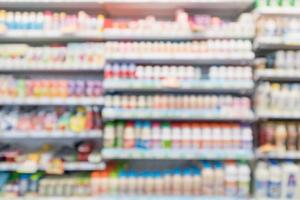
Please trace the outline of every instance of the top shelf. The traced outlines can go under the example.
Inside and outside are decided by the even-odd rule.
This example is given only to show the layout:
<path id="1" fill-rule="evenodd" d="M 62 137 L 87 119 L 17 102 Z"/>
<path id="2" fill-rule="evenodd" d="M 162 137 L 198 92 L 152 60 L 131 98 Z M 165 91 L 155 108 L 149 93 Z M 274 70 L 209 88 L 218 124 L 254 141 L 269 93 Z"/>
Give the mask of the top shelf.
<path id="1" fill-rule="evenodd" d="M 182 0 L 111 0 L 51 0 L 0 0 L 0 8 L 5 9 L 18 9 L 27 10 L 50 9 L 59 9 L 57 10 L 68 9 L 101 10 L 106 13 L 110 14 L 112 16 L 120 16 L 120 14 L 128 16 L 136 16 L 148 14 L 163 16 L 173 16 L 175 11 L 180 8 L 182 9 L 199 10 L 217 10 L 228 11 L 228 14 L 232 15 L 238 13 L 240 13 L 246 10 L 252 6 L 254 2 L 253 0 Z"/>

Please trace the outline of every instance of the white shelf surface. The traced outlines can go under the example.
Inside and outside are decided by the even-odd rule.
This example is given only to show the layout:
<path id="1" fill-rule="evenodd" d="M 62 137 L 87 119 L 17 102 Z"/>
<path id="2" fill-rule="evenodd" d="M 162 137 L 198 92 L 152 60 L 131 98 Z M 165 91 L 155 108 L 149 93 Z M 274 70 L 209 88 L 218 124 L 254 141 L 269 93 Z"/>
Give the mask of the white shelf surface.
<path id="1" fill-rule="evenodd" d="M 233 58 L 225 57 L 221 57 L 201 58 L 194 56 L 160 56 L 162 57 L 146 56 L 137 58 L 133 56 L 131 57 L 133 58 L 125 57 L 107 57 L 107 62 L 124 62 L 128 63 L 145 64 L 169 64 L 202 65 L 252 65 L 254 60 L 254 54 L 246 57 Z"/>
<path id="2" fill-rule="evenodd" d="M 84 66 L 76 67 L 58 67 L 36 66 L 32 66 L 34 67 L 28 66 L 18 66 L 10 65 L 6 65 L 4 66 L 0 66 L 0 71 L 3 72 L 24 72 L 28 71 L 30 72 L 34 71 L 43 72 L 43 71 L 48 72 L 54 71 L 55 72 L 73 72 L 80 71 L 80 72 L 84 71 L 89 71 L 96 72 L 103 71 L 103 67 L 95 67 L 91 66 L 83 67 Z M 1 35 L 0 37 L 1 39 Z"/>
<path id="3" fill-rule="evenodd" d="M 56 98 L 50 98 L 42 97 L 38 98 L 26 97 L 18 97 L 14 98 L 10 97 L 1 97 L 0 100 L 0 105 L 103 105 L 103 98 L 101 97 L 76 97 Z"/>
<path id="4" fill-rule="evenodd" d="M 170 79 L 162 80 L 144 80 L 134 79 L 130 80 L 124 79 L 118 80 L 110 79 L 103 82 L 103 86 L 105 90 L 122 91 L 153 91 L 157 92 L 164 91 L 181 91 L 185 92 L 194 91 L 219 91 L 239 93 L 245 92 L 254 89 L 254 82 L 249 80 L 189 80 L 174 80 Z"/>
<path id="5" fill-rule="evenodd" d="M 102 131 L 100 130 L 84 131 L 79 133 L 77 132 L 53 130 L 54 131 L 41 131 L 37 130 L 31 131 L 23 131 L 13 130 L 11 131 L 0 131 L 0 139 L 22 139 L 26 138 L 33 139 L 47 139 L 56 138 L 54 139 L 63 138 L 65 139 L 70 138 L 75 138 L 73 139 L 79 138 L 83 138 L 81 139 L 88 138 L 101 138 L 102 136 Z"/>
<path id="6" fill-rule="evenodd" d="M 299 119 L 300 121 L 300 114 L 299 112 L 291 113 L 290 112 L 284 113 L 280 112 L 264 111 L 257 111 L 256 114 L 257 112 L 257 117 L 260 119 L 274 119 L 291 120 L 297 120 Z"/>
<path id="7" fill-rule="evenodd" d="M 67 171 L 83 171 L 98 170 L 102 170 L 105 168 L 105 164 L 101 162 L 102 163 L 98 163 L 80 162 L 71 162 L 69 163 L 64 163 L 64 170 Z M 37 171 L 38 170 L 46 170 L 46 167 L 41 165 L 36 166 L 36 165 L 31 166 L 30 169 L 23 167 L 27 167 L 29 166 L 24 166 L 24 164 L 20 163 L 10 163 L 0 162 L 0 171 L 17 171 L 29 173 L 33 173 Z"/>
<path id="8" fill-rule="evenodd" d="M 103 148 L 102 153 L 103 159 L 181 159 L 179 160 L 186 159 L 209 160 L 226 160 L 230 159 L 237 160 L 251 160 L 253 157 L 253 153 L 250 151 L 237 149 L 235 150 L 199 150 L 187 149 L 183 150 L 171 149 L 120 149 L 117 148 L 107 149 Z"/>
<path id="9" fill-rule="evenodd" d="M 149 9 L 170 10 L 174 10 L 175 8 L 198 9 L 211 9 L 232 10 L 236 11 L 237 10 L 242 11 L 248 8 L 253 4 L 253 0 L 209 0 L 211 1 L 203 0 L 152 0 L 154 1 L 146 0 L 73 0 L 75 1 L 67 0 L 52 0 L 54 1 L 46 0 L 7 0 L 0 0 L 0 7 L 3 8 L 66 8 L 87 9 L 102 10 L 110 12 L 115 12 L 126 5 L 128 8 L 144 9 L 142 10 Z"/>
<path id="10" fill-rule="evenodd" d="M 295 34 L 297 35 L 289 35 L 282 37 L 268 37 L 258 36 L 254 42 L 254 45 L 255 49 L 262 50 L 268 50 L 287 49 L 292 49 L 290 50 L 296 49 L 300 49 L 300 34 Z"/>
<path id="11" fill-rule="evenodd" d="M 300 7 L 262 7 L 257 9 L 254 11 L 260 15 L 266 15 L 287 16 L 300 16 Z"/>
<path id="12" fill-rule="evenodd" d="M 124 40 L 128 41 L 141 41 L 148 40 L 146 41 L 168 40 L 183 41 L 195 40 L 218 39 L 253 39 L 255 34 L 243 35 L 234 35 L 226 34 L 228 35 L 220 34 L 208 34 L 194 33 L 196 34 L 191 33 L 183 34 L 166 35 L 150 34 L 152 33 L 146 34 L 127 34 L 123 33 L 117 34 L 112 34 L 99 32 L 89 33 L 64 33 L 57 31 L 48 32 L 44 31 L 40 31 L 38 30 L 33 32 L 26 30 L 17 30 L 13 31 L 7 31 L 0 34 L 0 42 L 29 41 L 33 42 L 46 41 L 83 41 L 87 40 L 98 41 L 120 41 Z"/>
<path id="13" fill-rule="evenodd" d="M 198 197 L 180 196 L 135 196 L 131 195 L 121 196 L 112 195 L 114 196 L 109 196 L 89 197 L 38 197 L 34 196 L 28 197 L 1 197 L 1 200 L 251 200 L 251 198 L 246 198 L 224 197 L 212 197 L 206 196 L 208 197 L 202 196 Z"/>
<path id="14" fill-rule="evenodd" d="M 109 108 L 104 108 L 102 113 L 104 120 L 123 119 L 147 119 L 152 120 L 150 119 L 161 120 L 159 119 L 166 120 L 192 120 L 227 121 L 254 121 L 255 119 L 254 112 L 250 111 L 243 113 L 238 113 L 234 114 L 229 112 L 228 110 L 223 112 L 217 111 L 204 111 L 200 109 L 190 109 L 186 110 L 182 109 L 156 109 L 158 110 L 152 109 L 131 109 Z"/>
<path id="15" fill-rule="evenodd" d="M 293 69 L 283 68 L 279 68 L 277 69 L 260 69 L 256 70 L 256 79 L 260 80 L 272 80 L 276 81 L 277 80 L 282 81 L 287 80 L 285 81 L 298 80 L 300 81 L 300 69 Z"/>
<path id="16" fill-rule="evenodd" d="M 255 155 L 257 157 L 255 158 L 262 159 L 287 159 L 296 160 L 300 160 L 300 151 L 294 151 L 278 152 L 272 152 L 264 153 L 257 151 Z"/>

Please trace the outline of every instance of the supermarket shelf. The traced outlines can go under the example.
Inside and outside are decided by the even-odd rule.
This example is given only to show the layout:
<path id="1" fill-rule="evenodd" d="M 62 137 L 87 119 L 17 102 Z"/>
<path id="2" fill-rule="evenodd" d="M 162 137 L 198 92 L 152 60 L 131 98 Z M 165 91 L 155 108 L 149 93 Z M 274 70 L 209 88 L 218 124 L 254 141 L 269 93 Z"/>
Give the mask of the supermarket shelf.
<path id="1" fill-rule="evenodd" d="M 103 67 L 94 67 L 90 66 L 86 67 L 85 66 L 75 67 L 59 67 L 35 66 L 31 67 L 27 66 L 10 66 L 6 65 L 8 66 L 0 66 L 0 72 L 98 72 L 103 71 Z"/>
<path id="2" fill-rule="evenodd" d="M 265 111 L 267 112 L 262 112 L 258 111 L 257 114 L 258 119 L 265 120 L 263 119 L 278 120 L 300 120 L 300 113 L 275 113 L 269 112 Z"/>
<path id="3" fill-rule="evenodd" d="M 170 57 L 168 58 L 161 58 L 163 59 L 155 58 L 141 58 L 137 59 L 131 58 L 108 58 L 107 61 L 109 62 L 120 63 L 122 62 L 140 64 L 150 64 L 154 65 L 161 64 L 168 64 L 189 65 L 252 65 L 254 61 L 254 59 L 245 59 L 239 58 L 235 59 L 225 58 L 213 58 L 209 59 L 189 58 Z"/>
<path id="4" fill-rule="evenodd" d="M 260 15 L 266 15 L 283 16 L 300 16 L 300 8 L 292 7 L 285 7 L 287 8 L 279 7 L 278 8 L 272 7 L 267 7 L 263 8 L 259 8 L 254 11 Z"/>
<path id="5" fill-rule="evenodd" d="M 39 1 L 37 0 L 0 0 L 0 8 L 29 8 L 33 9 L 42 8 L 48 8 L 56 9 L 60 8 L 87 9 L 102 10 L 114 14 L 121 14 L 119 13 L 115 13 L 126 6 L 125 10 L 132 11 L 132 10 L 155 11 L 160 14 L 162 10 L 168 13 L 178 8 L 187 9 L 202 9 L 225 10 L 237 11 L 241 12 L 247 9 L 253 4 L 253 0 L 215 0 L 211 1 L 201 0 L 156 0 L 152 1 L 148 0 L 77 0 L 73 1 L 69 0 L 64 1 L 62 0 L 52 0 L 54 1 L 44 0 Z"/>
<path id="6" fill-rule="evenodd" d="M 119 196 L 115 195 L 113 196 L 109 196 L 89 197 L 39 197 L 35 196 L 25 197 L 1 197 L 2 200 L 249 200 L 251 199 L 239 198 L 219 197 L 208 197 L 202 196 L 198 197 L 180 196 L 144 196 L 146 195 L 140 196 L 131 196 L 133 195 Z"/>
<path id="7" fill-rule="evenodd" d="M 254 38 L 254 35 L 243 36 L 237 35 L 224 35 L 218 34 L 220 35 L 212 34 L 196 34 L 178 35 L 169 35 L 171 34 L 165 35 L 150 35 L 152 34 L 146 35 L 137 35 L 122 34 L 116 34 L 104 33 L 104 40 L 108 40 L 117 41 L 121 40 L 132 41 L 145 41 L 143 40 L 152 41 L 159 41 L 163 40 L 180 41 L 199 40 L 216 39 L 239 39 L 250 40 Z"/>
<path id="8" fill-rule="evenodd" d="M 182 109 L 156 109 L 158 110 L 152 109 L 124 109 L 104 108 L 102 113 L 103 115 L 103 119 L 108 121 L 109 120 L 121 119 L 126 120 L 142 119 L 149 120 L 176 120 L 185 121 L 185 120 L 189 121 L 193 120 L 210 121 L 242 121 L 251 122 L 255 121 L 255 117 L 252 111 L 247 112 L 249 113 L 242 114 L 239 116 L 235 115 L 230 115 L 230 111 L 219 112 L 221 111 L 212 111 L 206 110 L 208 111 L 194 109 L 190 109 L 186 110 Z"/>
<path id="9" fill-rule="evenodd" d="M 299 150 L 298 152 L 272 152 L 266 153 L 258 152 L 257 150 L 256 154 L 255 154 L 257 159 L 276 159 L 280 160 L 283 159 L 300 160 L 300 154 Z"/>
<path id="10" fill-rule="evenodd" d="M 47 169 L 47 166 L 29 165 L 21 163 L 6 163 L 0 162 L 0 171 L 17 171 L 25 173 L 33 173 L 39 170 L 41 170 L 43 171 Z M 69 163 L 64 163 L 64 170 L 67 171 L 82 171 L 97 170 L 101 170 L 105 168 L 105 163 L 98 163 L 78 162 L 71 162 Z"/>
<path id="11" fill-rule="evenodd" d="M 229 160 L 227 159 L 234 160 L 249 160 L 253 158 L 253 154 L 251 151 L 239 150 L 240 149 L 234 150 L 195 150 L 189 149 L 185 150 L 167 149 L 159 149 L 155 150 L 141 149 L 103 149 L 102 152 L 103 159 L 161 159 L 186 159 L 209 160 Z"/>
<path id="12" fill-rule="evenodd" d="M 51 9 L 49 8 L 56 9 L 67 9 L 65 8 L 72 9 L 89 9 L 94 8 L 92 9 L 97 9 L 101 8 L 103 1 L 101 0 L 50 0 L 0 0 L 0 7 L 3 9 L 13 9 L 11 8 L 18 9 L 25 9 L 23 8 L 32 9 Z"/>
<path id="13" fill-rule="evenodd" d="M 254 81 L 224 80 L 220 81 L 216 80 L 166 80 L 162 81 L 158 80 L 116 80 L 110 79 L 112 80 L 105 80 L 103 84 L 104 86 L 105 92 L 143 92 L 176 93 L 182 92 L 187 93 L 214 93 L 247 94 L 252 94 L 254 86 Z"/>
<path id="14" fill-rule="evenodd" d="M 287 69 L 283 68 L 281 69 L 268 69 L 256 70 L 256 79 L 259 80 L 271 81 L 290 82 L 296 82 L 300 81 L 300 70 Z"/>
<path id="15" fill-rule="evenodd" d="M 66 98 L 32 98 L 26 97 L 22 98 L 18 97 L 14 98 L 1 97 L 0 100 L 0 105 L 103 105 L 103 98 L 101 97 L 94 98 L 82 97 L 70 98 L 72 97 Z"/>
<path id="16" fill-rule="evenodd" d="M 48 42 L 67 41 L 87 41 L 85 40 L 94 41 L 154 41 L 188 41 L 195 40 L 218 39 L 235 39 L 250 40 L 254 38 L 254 35 L 243 36 L 235 35 L 228 35 L 198 34 L 176 35 L 145 35 L 137 34 L 139 35 L 117 34 L 119 35 L 97 32 L 99 33 L 75 33 L 65 34 L 58 32 L 50 32 L 37 31 L 33 33 L 29 31 L 15 31 L 13 32 L 7 32 L 3 34 L 0 34 L 0 42 L 40 42 L 44 41 Z"/>
<path id="17" fill-rule="evenodd" d="M 50 138 L 56 139 L 61 138 L 65 139 L 69 138 L 74 139 L 78 139 L 85 138 L 83 139 L 90 138 L 101 138 L 102 136 L 102 132 L 101 130 L 89 131 L 80 132 L 80 133 L 68 131 L 40 131 L 36 130 L 38 131 L 10 131 L 0 132 L 0 139 L 27 139 L 25 138 L 32 139 L 52 139 Z"/>
<path id="18" fill-rule="evenodd" d="M 286 36 L 285 38 L 279 37 L 259 37 L 255 40 L 254 45 L 255 49 L 258 50 L 276 50 L 280 49 L 289 50 L 295 50 L 300 49 L 300 43 L 299 36 L 293 37 L 295 36 Z"/>

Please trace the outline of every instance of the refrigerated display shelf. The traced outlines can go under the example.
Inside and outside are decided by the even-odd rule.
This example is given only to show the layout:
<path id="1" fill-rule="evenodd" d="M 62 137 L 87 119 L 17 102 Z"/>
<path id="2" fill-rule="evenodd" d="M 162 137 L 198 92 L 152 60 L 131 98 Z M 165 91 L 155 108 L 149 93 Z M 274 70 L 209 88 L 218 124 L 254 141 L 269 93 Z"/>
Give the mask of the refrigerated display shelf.
<path id="1" fill-rule="evenodd" d="M 280 49 L 289 50 L 295 50 L 300 49 L 299 34 L 296 37 L 292 36 L 278 37 L 260 37 L 256 38 L 255 43 L 254 41 L 254 46 L 256 50 L 276 50 Z"/>
<path id="2" fill-rule="evenodd" d="M 259 159 L 275 159 L 282 160 L 286 159 L 295 160 L 300 160 L 300 152 L 298 151 L 294 151 L 278 152 L 272 152 L 264 153 L 257 151 L 255 155 L 256 158 Z"/>
<path id="3" fill-rule="evenodd" d="M 21 163 L 6 163 L 0 162 L 0 171 L 17 171 L 21 173 L 35 173 L 35 172 L 40 170 L 43 171 L 47 169 L 47 166 L 37 165 L 36 164 L 32 165 L 28 165 Z M 98 170 L 102 170 L 105 168 L 105 164 L 103 163 L 98 163 L 78 162 L 71 162 L 69 163 L 64 163 L 63 166 L 64 170 L 67 171 L 87 171 Z"/>
<path id="4" fill-rule="evenodd" d="M 191 93 L 219 93 L 242 94 L 252 94 L 254 86 L 254 81 L 224 80 L 176 80 L 170 79 L 162 80 L 115 80 L 111 80 L 105 80 L 103 85 L 105 92 L 163 92 L 167 93 L 170 92 L 174 93 L 178 92 Z"/>
<path id="5" fill-rule="evenodd" d="M 300 120 L 300 115 L 299 111 L 298 113 L 285 113 L 279 112 L 281 113 L 271 112 L 266 112 L 268 111 L 264 112 L 258 111 L 256 113 L 257 118 L 262 120 L 266 119 L 267 120 Z"/>
<path id="6" fill-rule="evenodd" d="M 180 196 L 143 196 L 124 195 L 120 196 L 114 195 L 113 196 L 109 196 L 89 197 L 40 197 L 36 196 L 24 197 L 2 197 L 0 196 L 2 200 L 251 200 L 251 198 L 243 198 L 223 197 L 211 197 L 207 196 L 207 197 L 203 196 L 198 197 Z"/>
<path id="7" fill-rule="evenodd" d="M 80 97 L 72 98 L 74 97 L 58 98 L 45 98 L 39 97 L 41 98 L 34 98 L 26 97 L 22 98 L 18 97 L 13 98 L 11 97 L 1 97 L 0 100 L 0 105 L 99 105 L 99 106 L 103 105 L 103 98 L 101 97 L 94 98 L 84 97 Z"/>
<path id="8" fill-rule="evenodd" d="M 230 10 L 238 11 L 242 12 L 248 8 L 253 4 L 253 0 L 215 0 L 211 1 L 201 0 L 178 0 L 174 1 L 168 0 L 156 0 L 152 1 L 148 0 L 73 0 L 75 1 L 67 0 L 52 0 L 54 1 L 44 0 L 39 1 L 37 0 L 0 0 L 0 8 L 29 8 L 33 9 L 40 8 L 54 9 L 58 8 L 79 9 L 92 9 L 97 10 L 101 9 L 108 12 L 116 11 L 121 8 L 125 5 L 130 8 L 133 8 L 141 10 L 156 10 L 157 12 L 163 10 L 168 13 L 178 8 L 197 9 L 207 9 Z"/>
<path id="9" fill-rule="evenodd" d="M 211 59 L 189 58 L 183 57 L 185 58 L 175 57 L 170 57 L 168 58 L 106 58 L 107 62 L 114 63 L 131 63 L 140 64 L 159 65 L 166 64 L 195 65 L 252 65 L 254 61 L 254 57 L 250 59 L 244 58 L 235 58 L 237 59 L 229 58 L 211 58 Z"/>
<path id="10" fill-rule="evenodd" d="M 265 15 L 282 16 L 300 16 L 300 8 L 294 7 L 263 7 L 255 10 L 256 13 L 260 15 Z"/>
<path id="11" fill-rule="evenodd" d="M 4 66 L 0 66 L 0 72 L 100 72 L 104 70 L 103 66 L 96 66 L 98 67 L 92 66 L 85 66 L 83 65 L 79 67 L 75 67 L 71 66 L 65 67 L 67 66 L 62 67 L 61 65 L 57 66 L 52 65 L 48 66 L 18 66 L 10 65 L 6 65 Z"/>
<path id="12" fill-rule="evenodd" d="M 57 139 L 61 138 L 65 139 L 69 138 L 74 139 L 98 138 L 102 138 L 102 132 L 101 130 L 89 131 L 76 132 L 66 131 L 54 131 L 56 130 L 50 131 L 37 130 L 29 131 L 23 131 L 14 130 L 10 131 L 0 131 L 0 139 L 27 139 L 25 138 L 32 139 L 50 139 L 52 138 Z"/>
<path id="13" fill-rule="evenodd" d="M 204 120 L 211 121 L 244 121 L 251 122 L 255 121 L 255 117 L 254 112 L 250 111 L 246 113 L 238 113 L 234 115 L 228 110 L 223 112 L 217 111 L 206 111 L 194 109 L 190 109 L 186 110 L 182 109 L 156 109 L 158 110 L 152 109 L 124 109 L 104 108 L 102 113 L 103 115 L 103 119 L 107 121 L 112 120 L 120 119 L 127 120 L 141 119 L 148 120 L 171 120 L 190 121 L 197 120 L 206 121 Z"/>
<path id="14" fill-rule="evenodd" d="M 123 149 L 115 148 L 107 149 L 103 148 L 102 153 L 103 159 L 109 159 L 107 160 L 114 159 L 177 159 L 181 160 L 186 159 L 186 160 L 190 159 L 203 160 L 251 160 L 253 157 L 253 153 L 250 151 L 237 149 L 235 150 L 221 150 L 223 149 L 215 150 L 214 149 L 208 150 L 198 150 L 188 149 L 184 150 L 170 149 L 157 149 L 153 150 L 145 149 Z"/>
<path id="15" fill-rule="evenodd" d="M 243 36 L 237 35 L 222 35 L 202 34 L 198 34 L 176 35 L 156 35 L 132 34 L 128 35 L 124 34 L 108 34 L 100 32 L 94 33 L 72 33 L 66 34 L 59 32 L 50 32 L 38 31 L 34 32 L 19 30 L 12 33 L 11 31 L 0 34 L 0 42 L 40 42 L 42 41 L 47 42 L 70 41 L 122 41 L 183 41 L 202 40 L 213 39 L 229 39 L 250 40 L 254 38 L 254 35 L 247 35 Z"/>
<path id="16" fill-rule="evenodd" d="M 300 69 L 287 69 L 284 68 L 280 69 L 266 69 L 256 70 L 256 78 L 257 80 L 276 81 L 296 82 L 300 81 Z"/>

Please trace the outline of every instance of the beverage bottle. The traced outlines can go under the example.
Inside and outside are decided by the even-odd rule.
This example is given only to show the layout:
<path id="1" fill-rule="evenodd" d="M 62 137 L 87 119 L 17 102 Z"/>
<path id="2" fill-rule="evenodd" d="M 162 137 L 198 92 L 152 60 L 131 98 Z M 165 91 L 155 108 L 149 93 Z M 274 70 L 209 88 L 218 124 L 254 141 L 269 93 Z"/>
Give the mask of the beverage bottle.
<path id="1" fill-rule="evenodd" d="M 285 146 L 287 134 L 286 128 L 284 124 L 278 124 L 278 125 L 275 130 L 275 142 L 276 150 L 281 152 L 286 151 L 286 144 Z"/>
<path id="2" fill-rule="evenodd" d="M 212 167 L 210 163 L 209 162 L 205 162 L 203 163 L 202 176 L 202 181 L 203 179 L 202 185 L 203 189 L 202 187 L 203 195 L 206 196 L 212 196 L 214 193 L 214 172 Z"/>
<path id="3" fill-rule="evenodd" d="M 135 144 L 135 138 L 134 129 L 133 125 L 134 126 L 133 122 L 127 122 L 125 126 L 124 133 L 124 144 L 123 144 L 125 149 L 129 149 L 134 148 Z"/>
<path id="4" fill-rule="evenodd" d="M 228 197 L 233 197 L 237 196 L 238 192 L 238 186 L 237 182 L 238 176 L 237 178 L 238 173 L 236 165 L 234 162 L 227 162 L 225 166 L 225 195 Z"/>
<path id="5" fill-rule="evenodd" d="M 274 161 L 272 161 L 271 165 L 269 168 L 269 174 L 268 191 L 268 198 L 277 199 L 279 199 L 281 196 L 282 178 L 281 173 L 282 175 L 282 170 L 280 166 Z"/>
<path id="6" fill-rule="evenodd" d="M 172 130 L 171 128 L 172 134 L 171 132 L 172 142 L 172 147 L 173 149 L 177 149 L 182 148 L 182 132 L 181 134 L 182 129 L 179 123 L 173 123 L 172 126 Z"/>
<path id="7" fill-rule="evenodd" d="M 221 162 L 217 162 L 215 163 L 214 176 L 214 195 L 217 196 L 224 196 L 224 173 L 223 164 Z"/>
<path id="8" fill-rule="evenodd" d="M 160 123 L 156 122 L 152 123 L 152 135 L 151 144 L 151 148 L 157 149 L 161 148 L 161 138 Z"/>
<path id="9" fill-rule="evenodd" d="M 163 123 L 162 126 L 162 147 L 168 149 L 172 147 L 171 134 L 170 124 L 168 123 Z"/>
<path id="10" fill-rule="evenodd" d="M 292 123 L 289 123 L 287 127 L 288 130 L 287 135 L 287 150 L 290 151 L 294 151 L 298 148 L 296 146 L 297 136 L 297 131 L 296 124 Z"/>
<path id="11" fill-rule="evenodd" d="M 269 172 L 267 165 L 265 162 L 259 161 L 261 162 L 258 162 L 255 172 L 255 198 L 260 199 L 267 198 L 268 190 Z"/>
<path id="12" fill-rule="evenodd" d="M 299 179 L 300 175 L 299 173 L 300 171 L 299 166 L 298 166 L 292 162 L 287 162 L 283 164 L 282 169 L 282 176 L 281 195 L 281 199 L 297 199 L 297 190 L 299 187 Z"/>
<path id="13" fill-rule="evenodd" d="M 250 194 L 250 178 L 251 180 L 250 174 L 251 172 L 249 166 L 247 165 L 248 164 L 243 162 L 238 165 L 238 197 L 243 198 L 248 198 Z"/>
<path id="14" fill-rule="evenodd" d="M 193 173 L 193 181 L 192 179 L 193 183 L 192 185 L 193 189 L 193 195 L 196 196 L 200 196 L 202 193 L 202 177 L 201 170 L 197 168 L 194 168 Z"/>
<path id="15" fill-rule="evenodd" d="M 115 131 L 115 123 L 111 122 L 107 122 L 109 123 L 106 123 L 104 130 L 104 140 L 103 142 L 104 148 L 111 148 L 115 147 L 115 140 L 116 136 Z"/>

